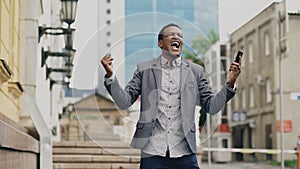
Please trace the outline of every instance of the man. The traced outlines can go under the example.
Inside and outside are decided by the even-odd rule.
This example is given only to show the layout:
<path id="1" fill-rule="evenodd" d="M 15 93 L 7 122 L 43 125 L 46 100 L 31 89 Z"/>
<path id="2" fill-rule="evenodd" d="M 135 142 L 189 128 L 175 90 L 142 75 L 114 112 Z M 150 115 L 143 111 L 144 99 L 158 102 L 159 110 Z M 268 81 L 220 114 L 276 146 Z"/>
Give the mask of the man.
<path id="1" fill-rule="evenodd" d="M 112 63 L 113 59 L 108 53 L 100 60 L 106 72 L 105 78 L 105 86 L 119 108 L 125 109 L 130 106 L 141 96 L 140 116 L 136 126 L 136 130 L 131 143 L 131 147 L 141 149 L 142 155 L 140 167 L 142 169 L 199 169 L 196 157 L 196 142 L 194 116 L 196 103 L 200 103 L 201 107 L 207 112 L 211 114 L 217 113 L 235 94 L 234 86 L 238 76 L 240 74 L 239 63 L 232 63 L 230 67 L 230 72 L 228 81 L 224 86 L 221 91 L 214 95 L 208 84 L 204 71 L 204 68 L 199 65 L 187 61 L 180 57 L 183 45 L 183 37 L 181 29 L 177 24 L 168 24 L 161 29 L 158 36 L 158 45 L 161 49 L 161 55 L 156 59 L 138 64 L 135 72 L 132 78 L 124 89 L 120 87 L 117 78 L 113 73 Z"/>
<path id="2" fill-rule="evenodd" d="M 296 145 L 297 145 L 296 150 L 298 150 L 299 152 L 300 148 L 300 135 L 298 135 L 298 139 Z"/>

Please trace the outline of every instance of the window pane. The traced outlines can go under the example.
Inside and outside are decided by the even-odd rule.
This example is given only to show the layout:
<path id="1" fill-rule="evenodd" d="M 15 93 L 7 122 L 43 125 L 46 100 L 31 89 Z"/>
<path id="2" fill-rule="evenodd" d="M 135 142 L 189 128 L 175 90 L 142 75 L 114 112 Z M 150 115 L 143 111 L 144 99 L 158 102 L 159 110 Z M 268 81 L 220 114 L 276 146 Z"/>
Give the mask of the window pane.
<path id="1" fill-rule="evenodd" d="M 270 79 L 267 79 L 266 84 L 266 99 L 267 103 L 271 102 L 272 100 L 271 86 Z"/>
<path id="2" fill-rule="evenodd" d="M 248 47 L 248 53 L 249 63 L 253 63 L 253 46 L 251 42 Z"/>
<path id="3" fill-rule="evenodd" d="M 244 88 L 242 91 L 242 107 L 245 108 L 246 108 L 246 91 Z"/>
<path id="4" fill-rule="evenodd" d="M 254 107 L 254 89 L 252 85 L 251 85 L 249 89 L 250 97 L 250 107 Z"/>
<path id="5" fill-rule="evenodd" d="M 239 103 L 238 96 L 237 94 L 234 98 L 234 104 L 235 110 L 238 110 L 239 108 Z"/>
<path id="6" fill-rule="evenodd" d="M 266 56 L 270 55 L 270 47 L 269 34 L 267 33 L 265 33 L 265 54 Z"/>

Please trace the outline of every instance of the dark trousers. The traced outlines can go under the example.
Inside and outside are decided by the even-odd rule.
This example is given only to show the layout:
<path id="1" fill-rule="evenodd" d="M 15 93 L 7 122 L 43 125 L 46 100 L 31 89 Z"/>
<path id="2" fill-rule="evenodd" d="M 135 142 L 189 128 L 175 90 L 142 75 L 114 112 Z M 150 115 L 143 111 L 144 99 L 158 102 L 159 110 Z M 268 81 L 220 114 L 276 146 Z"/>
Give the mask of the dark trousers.
<path id="1" fill-rule="evenodd" d="M 177 158 L 170 158 L 167 154 L 167 157 L 158 156 L 154 156 L 148 155 L 142 152 L 142 156 L 140 165 L 140 169 L 199 169 L 197 161 L 196 154 L 187 155 Z"/>

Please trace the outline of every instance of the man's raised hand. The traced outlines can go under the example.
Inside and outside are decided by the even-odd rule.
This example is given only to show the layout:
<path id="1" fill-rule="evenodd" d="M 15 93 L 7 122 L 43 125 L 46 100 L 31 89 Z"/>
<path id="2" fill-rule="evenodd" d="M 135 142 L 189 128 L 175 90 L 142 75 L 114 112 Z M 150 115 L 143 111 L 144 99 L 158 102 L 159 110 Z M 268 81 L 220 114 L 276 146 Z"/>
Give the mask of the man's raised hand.
<path id="1" fill-rule="evenodd" d="M 239 56 L 239 63 L 235 62 L 232 62 L 229 69 L 230 73 L 229 72 L 229 77 L 227 83 L 233 88 L 236 81 L 241 72 L 240 65 L 241 67 L 242 58 L 243 57 Z"/>
<path id="2" fill-rule="evenodd" d="M 113 74 L 113 63 L 112 65 L 113 59 L 109 53 L 105 55 L 101 60 L 102 65 L 104 68 L 106 72 L 106 73 L 105 77 L 108 78 L 112 76 Z"/>

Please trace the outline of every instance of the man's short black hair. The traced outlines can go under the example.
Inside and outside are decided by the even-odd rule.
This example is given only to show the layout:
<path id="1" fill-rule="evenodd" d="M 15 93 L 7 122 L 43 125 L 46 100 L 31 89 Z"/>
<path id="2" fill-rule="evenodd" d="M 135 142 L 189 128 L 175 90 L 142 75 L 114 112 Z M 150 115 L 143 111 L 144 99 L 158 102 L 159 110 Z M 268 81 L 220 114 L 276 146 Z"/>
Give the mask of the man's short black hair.
<path id="1" fill-rule="evenodd" d="M 164 34 L 164 30 L 169 27 L 178 27 L 176 28 L 183 29 L 181 27 L 176 24 L 172 23 L 168 23 L 170 24 L 164 26 L 160 31 L 158 35 L 158 41 L 163 39 Z"/>

